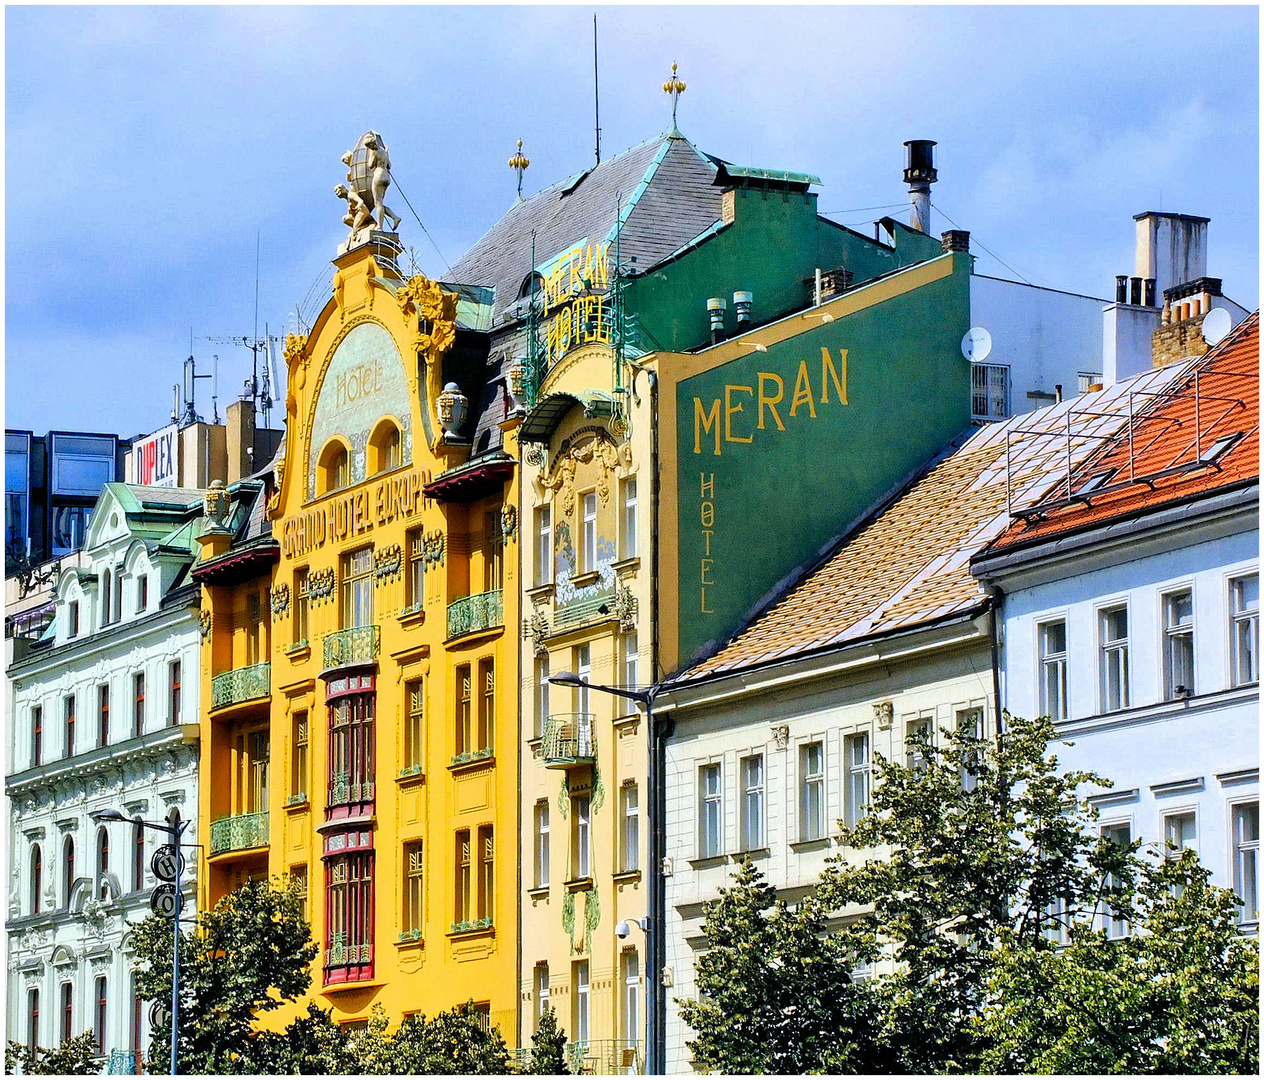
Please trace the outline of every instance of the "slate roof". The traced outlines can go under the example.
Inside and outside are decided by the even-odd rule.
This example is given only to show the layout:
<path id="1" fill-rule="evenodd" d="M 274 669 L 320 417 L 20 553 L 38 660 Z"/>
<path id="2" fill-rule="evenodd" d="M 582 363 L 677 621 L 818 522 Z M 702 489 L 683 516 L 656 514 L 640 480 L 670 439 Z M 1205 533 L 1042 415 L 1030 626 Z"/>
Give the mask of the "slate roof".
<path id="1" fill-rule="evenodd" d="M 1186 376 L 1170 386 L 1165 396 L 1147 401 L 1145 411 L 1134 420 L 1131 438 L 1121 438 L 1102 448 L 1072 474 L 1069 490 L 1064 480 L 1050 495 L 1043 510 L 1015 523 L 989 549 L 988 555 L 1080 530 L 1249 482 L 1259 477 L 1259 311 L 1245 319 L 1228 337 L 1185 369 Z M 1219 440 L 1235 436 L 1236 440 L 1211 459 Z"/>
<path id="2" fill-rule="evenodd" d="M 598 243 L 613 240 L 618 219 L 617 201 L 621 196 L 624 218 L 620 247 L 625 263 L 635 256 L 637 270 L 642 273 L 720 220 L 721 192 L 713 185 L 717 167 L 683 137 L 663 134 L 517 203 L 453 266 L 448 277 L 451 282 L 492 287 L 495 291 L 493 317 L 496 322 L 518 299 L 520 289 L 532 268 L 532 237 L 535 233 L 536 268 L 579 243 Z"/>
<path id="3" fill-rule="evenodd" d="M 1068 453 L 1067 416 L 1073 417 L 1070 451 L 1073 466 L 1099 450 L 1100 437 L 1115 436 L 1127 426 L 1128 392 L 1162 389 L 1189 369 L 1186 364 L 1146 372 L 1108 388 L 966 433 L 851 530 L 841 536 L 819 562 L 805 570 L 715 652 L 669 680 L 668 686 L 695 682 L 835 648 L 887 634 L 909 630 L 980 609 L 987 596 L 969 569 L 971 557 L 1004 532 L 1011 522 L 1010 509 L 1035 503 L 1057 482 Z"/>

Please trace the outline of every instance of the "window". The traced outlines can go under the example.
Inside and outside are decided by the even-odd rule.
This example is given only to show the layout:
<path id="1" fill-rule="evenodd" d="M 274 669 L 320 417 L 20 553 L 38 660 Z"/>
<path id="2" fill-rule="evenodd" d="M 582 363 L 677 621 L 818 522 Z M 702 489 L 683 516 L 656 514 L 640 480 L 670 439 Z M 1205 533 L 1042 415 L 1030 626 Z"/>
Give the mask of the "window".
<path id="1" fill-rule="evenodd" d="M 297 865 L 290 868 L 289 877 L 295 885 L 298 895 L 301 914 L 304 920 L 308 920 L 308 869 L 306 865 Z"/>
<path id="2" fill-rule="evenodd" d="M 1065 620 L 1041 624 L 1038 628 L 1040 663 L 1039 707 L 1041 715 L 1050 717 L 1054 721 L 1066 720 L 1068 716 L 1067 683 L 1067 649 Z"/>
<path id="3" fill-rule="evenodd" d="M 32 732 L 31 751 L 31 765 L 36 766 L 42 764 L 42 706 L 34 706 L 31 710 L 31 728 Z"/>
<path id="4" fill-rule="evenodd" d="M 928 767 L 928 754 L 931 747 L 933 738 L 932 722 L 928 717 L 909 720 L 906 726 L 906 764 L 908 768 L 924 769 Z"/>
<path id="5" fill-rule="evenodd" d="M 549 1007 L 550 996 L 549 989 L 549 971 L 547 963 L 542 962 L 535 965 L 533 975 L 535 1014 L 535 1025 L 537 1029 L 544 1013 Z"/>
<path id="6" fill-rule="evenodd" d="M 572 875 L 573 879 L 585 879 L 591 876 L 590 796 L 585 795 L 572 797 L 572 819 L 574 823 Z"/>
<path id="7" fill-rule="evenodd" d="M 622 952 L 623 982 L 623 1036 L 625 1040 L 633 1041 L 638 1039 L 640 1028 L 640 970 L 639 957 L 635 949 L 627 949 Z"/>
<path id="8" fill-rule="evenodd" d="M 348 628 L 372 625 L 373 621 L 373 551 L 371 547 L 345 555 L 342 561 L 342 627 Z"/>
<path id="9" fill-rule="evenodd" d="M 1008 365 L 971 364 L 971 400 L 972 418 L 985 420 L 1004 419 L 1010 414 L 1010 382 Z"/>
<path id="10" fill-rule="evenodd" d="M 597 509 L 597 497 L 595 492 L 588 492 L 581 497 L 582 510 L 581 557 L 580 573 L 588 573 L 597 570 Z"/>
<path id="11" fill-rule="evenodd" d="M 177 660 L 169 663 L 169 716 L 168 721 L 170 726 L 178 726 L 182 721 L 181 678 L 182 672 L 181 661 Z"/>
<path id="12" fill-rule="evenodd" d="M 590 714 L 590 690 L 587 684 L 591 677 L 592 665 L 590 644 L 586 643 L 576 647 L 576 673 L 583 684 L 576 688 L 577 713 L 586 716 Z"/>
<path id="13" fill-rule="evenodd" d="M 75 698 L 73 694 L 64 698 L 64 757 L 68 758 L 73 755 L 75 744 Z"/>
<path id="14" fill-rule="evenodd" d="M 112 606 L 112 617 L 114 621 L 120 621 L 123 616 L 123 577 L 124 577 L 121 566 L 115 570 L 114 587 L 114 600 Z"/>
<path id="15" fill-rule="evenodd" d="M 478 661 L 479 677 L 481 692 L 479 704 L 479 749 L 490 752 L 494 746 L 495 714 L 495 683 L 494 662 L 491 657 Z"/>
<path id="16" fill-rule="evenodd" d="M 263 630 L 264 613 L 266 609 L 262 592 L 252 592 L 247 598 L 247 625 L 246 629 L 247 663 L 253 665 L 263 662 L 266 658 L 266 653 Z"/>
<path id="17" fill-rule="evenodd" d="M 372 907 L 373 853 L 369 851 L 355 851 L 329 859 L 327 865 L 328 882 L 327 901 L 328 920 L 325 965 L 327 982 L 350 981 L 371 977 L 373 969 L 373 914 Z"/>
<path id="18" fill-rule="evenodd" d="M 1042 933 L 1047 940 L 1057 945 L 1064 945 L 1068 943 L 1070 922 L 1069 906 L 1066 898 L 1061 896 L 1051 901 L 1044 909 L 1045 924 Z"/>
<path id="19" fill-rule="evenodd" d="M 42 852 L 39 844 L 34 844 L 31 850 L 30 865 L 30 911 L 32 915 L 39 914 L 41 909 L 42 869 Z"/>
<path id="20" fill-rule="evenodd" d="M 101 684 L 98 688 L 98 746 L 104 746 L 108 744 L 109 738 L 109 684 Z"/>
<path id="21" fill-rule="evenodd" d="M 137 613 L 142 614 L 147 610 L 148 604 L 148 575 L 140 575 L 137 580 Z"/>
<path id="22" fill-rule="evenodd" d="M 471 854 L 470 833 L 467 829 L 456 833 L 455 916 L 456 924 L 465 924 L 470 921 L 472 910 Z"/>
<path id="23" fill-rule="evenodd" d="M 484 591 L 493 591 L 503 589 L 503 538 L 501 520 L 501 512 L 498 508 L 484 514 L 483 546 L 484 560 Z"/>
<path id="24" fill-rule="evenodd" d="M 471 669 L 467 664 L 456 669 L 457 708 L 456 725 L 456 750 L 458 755 L 469 754 L 475 747 L 473 746 Z"/>
<path id="25" fill-rule="evenodd" d="M 966 791 L 972 791 L 976 788 L 983 750 L 975 741 L 982 740 L 984 733 L 984 716 L 981 707 L 958 711 L 956 717 L 957 729 L 967 741 L 959 767 L 962 788 Z"/>
<path id="26" fill-rule="evenodd" d="M 129 993 L 131 1021 L 130 1042 L 130 1049 L 136 1056 L 137 1073 L 139 1073 L 143 1064 L 142 1060 L 144 1048 L 142 1038 L 142 999 L 139 994 L 136 984 L 136 972 L 134 969 L 129 976 Z"/>
<path id="27" fill-rule="evenodd" d="M 1100 612 L 1099 618 L 1102 712 L 1109 712 L 1129 707 L 1128 624 L 1128 614 L 1126 605 Z"/>
<path id="28" fill-rule="evenodd" d="M 390 420 L 382 420 L 369 439 L 369 452 L 371 460 L 371 472 L 375 474 L 396 469 L 402 464 L 402 441 L 400 429 Z"/>
<path id="29" fill-rule="evenodd" d="M 628 559 L 636 556 L 638 552 L 637 537 L 638 513 L 637 478 L 633 475 L 620 482 L 621 523 L 621 558 Z"/>
<path id="30" fill-rule="evenodd" d="M 579 961 L 574 964 L 574 1005 L 573 1028 L 575 1041 L 581 1044 L 587 1044 L 589 1037 L 589 961 Z"/>
<path id="31" fill-rule="evenodd" d="M 423 845 L 421 841 L 404 844 L 403 855 L 404 867 L 404 890 L 402 928 L 404 932 L 420 938 L 423 927 Z"/>
<path id="32" fill-rule="evenodd" d="M 341 443 L 334 441 L 327 445 L 322 452 L 319 459 L 320 494 L 324 494 L 342 489 L 350 484 L 350 459 L 347 449 Z"/>
<path id="33" fill-rule="evenodd" d="M 328 806 L 373 802 L 375 798 L 375 697 L 372 693 L 348 695 L 329 705 L 329 773 Z"/>
<path id="34" fill-rule="evenodd" d="M 1254 923 L 1258 921 L 1258 888 L 1259 806 L 1258 802 L 1237 805 L 1232 808 L 1234 854 L 1233 880 L 1235 892 L 1243 904 L 1239 917 L 1241 923 Z"/>
<path id="35" fill-rule="evenodd" d="M 290 796 L 290 803 L 301 803 L 307 800 L 308 772 L 308 758 L 310 735 L 309 715 L 305 709 L 292 713 L 292 745 Z"/>
<path id="36" fill-rule="evenodd" d="M 621 870 L 625 872 L 639 869 L 639 791 L 636 783 L 625 783 L 621 789 Z"/>
<path id="37" fill-rule="evenodd" d="M 97 838 L 97 861 L 96 874 L 98 899 L 103 900 L 108 899 L 108 888 L 105 879 L 109 869 L 109 835 L 107 829 L 103 826 L 98 829 Z"/>
<path id="38" fill-rule="evenodd" d="M 406 715 L 404 730 L 404 769 L 412 775 L 421 772 L 423 762 L 423 728 L 424 706 L 423 683 L 421 678 L 407 682 L 405 688 Z"/>
<path id="39" fill-rule="evenodd" d="M 143 733 L 145 720 L 145 673 L 136 673 L 133 678 L 134 694 L 133 728 L 132 733 L 133 737 L 138 736 Z"/>
<path id="40" fill-rule="evenodd" d="M 551 583 L 553 579 L 553 557 L 551 511 L 550 505 L 535 508 L 535 549 L 534 553 L 535 569 L 534 579 L 537 586 Z"/>
<path id="41" fill-rule="evenodd" d="M 424 586 L 425 564 L 424 534 L 420 528 L 407 532 L 406 545 L 408 559 L 406 585 L 406 604 L 409 610 L 420 610 L 424 603 Z"/>
<path id="42" fill-rule="evenodd" d="M 1259 682 L 1258 652 L 1259 642 L 1259 585 L 1258 574 L 1230 581 L 1232 620 L 1231 630 L 1232 640 L 1232 685 L 1238 686 Z"/>
<path id="43" fill-rule="evenodd" d="M 800 821 L 799 836 L 801 842 L 821 839 L 824 835 L 824 751 L 822 742 L 813 742 L 801 745 L 799 756 L 800 790 Z"/>
<path id="44" fill-rule="evenodd" d="M 1109 938 L 1121 938 L 1129 935 L 1129 925 L 1123 914 L 1114 910 L 1111 906 L 1106 905 L 1105 926 Z M 1103 838 L 1121 847 L 1128 847 L 1131 843 L 1131 828 L 1128 823 L 1103 826 L 1100 832 Z M 1118 884 L 1112 875 L 1108 875 L 1105 883 L 1108 888 L 1116 888 Z"/>
<path id="45" fill-rule="evenodd" d="M 1165 596 L 1162 600 L 1164 635 L 1164 694 L 1166 701 L 1191 696 L 1194 692 L 1193 600 L 1191 591 L 1186 591 Z"/>
<path id="46" fill-rule="evenodd" d="M 699 814 L 698 859 L 718 857 L 721 853 L 722 802 L 721 766 L 718 762 L 699 767 Z"/>
<path id="47" fill-rule="evenodd" d="M 28 1050 L 33 1053 L 38 1044 L 39 1026 L 39 990 L 33 987 L 28 993 Z"/>
<path id="48" fill-rule="evenodd" d="M 1196 816 L 1194 811 L 1164 815 L 1164 829 L 1165 839 L 1175 855 L 1186 848 L 1195 849 L 1196 845 L 1197 834 L 1196 829 Z"/>
<path id="49" fill-rule="evenodd" d="M 764 764 L 763 755 L 751 755 L 741 759 L 739 771 L 742 797 L 740 813 L 741 849 L 745 851 L 757 850 L 764 847 Z"/>
<path id="50" fill-rule="evenodd" d="M 144 888 L 145 866 L 145 838 L 144 827 L 139 817 L 134 820 L 133 839 L 132 890 L 139 891 Z"/>
<path id="51" fill-rule="evenodd" d="M 294 609 L 292 627 L 292 643 L 295 648 L 300 647 L 308 643 L 310 598 L 309 589 L 309 569 L 305 567 L 294 571 Z"/>
<path id="52" fill-rule="evenodd" d="M 64 1043 L 73 1037 L 73 985 L 69 982 L 62 982 L 61 987 L 61 1041 Z"/>
<path id="53" fill-rule="evenodd" d="M 547 887 L 549 883 L 550 835 L 550 807 L 547 799 L 540 799 L 534 806 L 534 887 L 538 889 Z"/>
<path id="54" fill-rule="evenodd" d="M 261 813 L 268 811 L 268 775 L 270 755 L 270 737 L 267 730 L 251 732 L 249 739 L 250 801 L 249 808 L 251 812 Z"/>
<path id="55" fill-rule="evenodd" d="M 633 630 L 624 634 L 622 638 L 623 660 L 622 668 L 623 686 L 629 689 L 636 689 L 639 684 L 639 646 L 637 633 Z"/>
<path id="56" fill-rule="evenodd" d="M 1090 387 L 1101 385 L 1103 381 L 1102 373 L 1098 372 L 1077 372 L 1077 393 L 1082 394 L 1090 392 Z"/>
<path id="57" fill-rule="evenodd" d="M 68 637 L 77 637 L 79 633 L 79 601 L 72 601 L 69 605 L 69 624 Z"/>
<path id="58" fill-rule="evenodd" d="M 854 829 L 864 815 L 869 802 L 870 764 L 870 742 L 867 732 L 845 737 L 845 818 L 847 826 Z"/>
<path id="59" fill-rule="evenodd" d="M 63 876 L 62 889 L 63 907 L 70 908 L 71 894 L 75 879 L 75 856 L 74 841 L 72 837 L 67 836 L 63 844 Z"/>
<path id="60" fill-rule="evenodd" d="M 550 658 L 546 653 L 535 657 L 535 684 L 533 730 L 533 735 L 536 739 L 542 737 L 550 708 L 550 684 L 548 680 L 550 675 Z"/>
<path id="61" fill-rule="evenodd" d="M 111 621 L 111 602 L 112 590 L 111 586 L 112 578 L 111 571 L 107 568 L 102 573 L 100 590 L 102 615 L 101 624 L 106 627 Z"/>
<path id="62" fill-rule="evenodd" d="M 479 869 L 478 917 L 490 923 L 494 917 L 494 839 L 492 826 L 486 825 L 478 828 Z"/>

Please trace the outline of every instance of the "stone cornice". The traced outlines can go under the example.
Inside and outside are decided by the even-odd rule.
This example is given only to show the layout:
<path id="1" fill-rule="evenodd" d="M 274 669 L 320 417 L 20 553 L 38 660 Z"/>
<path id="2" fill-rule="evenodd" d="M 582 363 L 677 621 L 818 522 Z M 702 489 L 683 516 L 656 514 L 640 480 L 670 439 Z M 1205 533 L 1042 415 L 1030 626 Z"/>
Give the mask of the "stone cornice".
<path id="1" fill-rule="evenodd" d="M 70 758 L 49 762 L 10 776 L 6 780 L 6 793 L 12 800 L 69 780 L 82 779 L 143 760 L 160 758 L 187 747 L 194 747 L 198 743 L 200 730 L 198 724 L 186 724 L 175 727 L 168 727 L 117 743 L 97 748 Z"/>
<path id="2" fill-rule="evenodd" d="M 102 651 L 127 643 L 134 637 L 158 632 L 165 640 L 173 631 L 163 623 L 177 623 L 187 618 L 191 637 L 197 634 L 196 603 L 191 603 L 186 607 L 164 608 L 143 617 L 116 624 L 91 634 L 33 654 L 11 665 L 8 670 L 9 679 L 25 683 L 44 674 L 44 669 L 48 668 L 59 672 L 76 661 L 94 662 Z"/>

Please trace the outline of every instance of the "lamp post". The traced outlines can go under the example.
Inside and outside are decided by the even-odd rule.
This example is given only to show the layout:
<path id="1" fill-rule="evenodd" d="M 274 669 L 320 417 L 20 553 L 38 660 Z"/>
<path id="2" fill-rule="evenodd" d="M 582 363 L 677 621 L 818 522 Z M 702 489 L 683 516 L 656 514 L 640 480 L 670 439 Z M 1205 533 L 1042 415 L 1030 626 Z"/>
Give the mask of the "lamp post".
<path id="1" fill-rule="evenodd" d="M 594 684 L 570 671 L 561 671 L 549 678 L 550 684 L 578 689 L 596 690 L 636 702 L 644 708 L 650 738 L 649 781 L 647 822 L 649 837 L 649 917 L 636 921 L 645 932 L 647 957 L 646 1044 L 646 1072 L 650 1075 L 662 1075 L 665 1071 L 664 1019 L 662 1006 L 661 977 L 664 960 L 664 926 L 661 836 L 661 737 L 654 724 L 653 705 L 658 690 L 653 686 L 635 689 Z"/>
<path id="2" fill-rule="evenodd" d="M 174 881 L 173 942 L 171 1024 L 170 1076 L 177 1076 L 179 967 L 180 911 L 182 904 L 181 880 L 182 858 L 179 851 L 181 838 L 189 822 L 182 819 L 176 824 L 165 822 L 152 822 L 137 818 L 130 818 L 116 810 L 108 809 L 90 815 L 94 820 L 123 822 L 166 833 L 174 853 Z"/>

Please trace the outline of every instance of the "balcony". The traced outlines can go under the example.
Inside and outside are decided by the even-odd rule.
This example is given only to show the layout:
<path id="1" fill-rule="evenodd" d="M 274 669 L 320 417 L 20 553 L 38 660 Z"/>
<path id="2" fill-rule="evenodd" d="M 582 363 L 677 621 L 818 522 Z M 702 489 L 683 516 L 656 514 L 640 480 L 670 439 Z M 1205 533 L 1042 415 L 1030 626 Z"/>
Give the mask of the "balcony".
<path id="1" fill-rule="evenodd" d="M 605 1039 L 567 1043 L 565 1050 L 565 1060 L 570 1073 L 607 1075 L 622 1074 L 641 1074 L 644 1070 L 644 1057 L 639 1040 Z"/>
<path id="2" fill-rule="evenodd" d="M 450 639 L 503 626 L 503 591 L 498 589 L 461 598 L 448 605 L 447 613 L 447 634 Z"/>
<path id="3" fill-rule="evenodd" d="M 142 1073 L 142 1064 L 136 1051 L 112 1050 L 109 1057 L 106 1070 L 107 1075 L 133 1075 Z"/>
<path id="4" fill-rule="evenodd" d="M 592 713 L 551 714 L 547 719 L 542 740 L 542 755 L 546 768 L 568 768 L 576 766 L 593 764 L 596 756 L 594 718 Z"/>
<path id="5" fill-rule="evenodd" d="M 376 661 L 380 647 L 380 631 L 377 625 L 367 625 L 340 630 L 325 635 L 323 639 L 323 649 L 324 667 L 327 669 L 356 664 L 368 664 Z"/>
<path id="6" fill-rule="evenodd" d="M 332 774 L 327 793 L 328 797 L 327 802 L 329 806 L 334 806 L 355 803 L 372 802 L 375 797 L 375 783 L 371 781 L 362 781 L 352 782 L 350 772 L 339 772 Z"/>
<path id="7" fill-rule="evenodd" d="M 269 813 L 264 812 L 242 814 L 221 818 L 211 823 L 210 856 L 233 851 L 245 850 L 267 846 L 269 842 Z"/>
<path id="8" fill-rule="evenodd" d="M 346 933 L 334 933 L 332 937 L 330 946 L 325 949 L 325 967 L 340 967 L 373 964 L 373 944 L 346 944 Z"/>
<path id="9" fill-rule="evenodd" d="M 270 664 L 265 662 L 224 672 L 212 678 L 211 710 L 215 710 L 257 699 L 266 698 L 270 695 Z"/>

